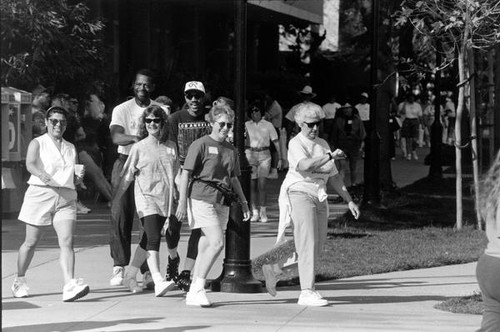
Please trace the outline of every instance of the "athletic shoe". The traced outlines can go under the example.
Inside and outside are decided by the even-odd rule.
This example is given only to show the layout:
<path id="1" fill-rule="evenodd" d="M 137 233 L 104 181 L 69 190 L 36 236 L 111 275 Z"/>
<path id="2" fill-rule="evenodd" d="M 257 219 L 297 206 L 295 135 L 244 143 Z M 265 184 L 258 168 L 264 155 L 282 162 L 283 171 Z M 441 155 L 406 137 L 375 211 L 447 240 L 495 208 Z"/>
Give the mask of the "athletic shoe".
<path id="1" fill-rule="evenodd" d="M 91 212 L 91 209 L 82 204 L 80 201 L 77 201 L 76 206 L 77 204 L 77 214 L 87 214 Z"/>
<path id="2" fill-rule="evenodd" d="M 413 157 L 416 161 L 417 160 L 419 159 L 417 154 L 415 150 L 414 152 L 412 152 Z"/>
<path id="3" fill-rule="evenodd" d="M 260 208 L 260 212 L 259 219 L 260 217 L 260 222 L 265 223 L 269 222 L 268 221 L 268 218 L 266 212 L 266 207 L 262 207 Z"/>
<path id="4" fill-rule="evenodd" d="M 28 292 L 29 288 L 27 284 L 27 281 L 25 277 L 16 277 L 11 287 L 12 293 L 15 298 L 24 298 L 29 296 Z"/>
<path id="5" fill-rule="evenodd" d="M 165 280 L 168 281 L 174 280 L 172 281 L 176 282 L 179 275 L 178 269 L 180 261 L 180 259 L 178 255 L 175 259 L 172 259 L 169 255 L 168 257 L 168 262 L 166 272 Z"/>
<path id="6" fill-rule="evenodd" d="M 156 297 L 160 297 L 167 293 L 169 291 L 175 288 L 175 283 L 174 281 L 170 281 L 162 280 L 162 281 L 154 286 L 155 294 Z"/>
<path id="7" fill-rule="evenodd" d="M 276 275 L 274 273 L 272 266 L 268 264 L 264 264 L 262 267 L 263 274 L 265 279 L 265 285 L 268 292 L 273 297 L 277 295 L 276 287 L 277 281 Z"/>
<path id="8" fill-rule="evenodd" d="M 412 158 L 411 154 L 408 154 L 406 157 L 407 160 L 411 160 L 411 156 Z"/>
<path id="9" fill-rule="evenodd" d="M 210 307 L 211 303 L 208 299 L 206 295 L 206 291 L 203 287 L 202 289 L 189 291 L 186 296 L 186 305 L 191 306 Z"/>
<path id="10" fill-rule="evenodd" d="M 110 285 L 113 286 L 119 286 L 123 285 L 124 273 L 124 267 L 118 266 L 114 266 L 112 276 L 110 280 Z"/>
<path id="11" fill-rule="evenodd" d="M 179 289 L 184 290 L 182 291 L 188 292 L 190 289 L 191 281 L 190 277 L 191 271 L 187 270 L 183 270 L 179 275 L 177 279 L 176 283 Z"/>
<path id="12" fill-rule="evenodd" d="M 135 277 L 125 274 L 125 276 L 123 282 L 123 286 L 124 286 L 129 289 L 130 292 L 135 293 L 139 293 L 143 291 L 142 287 L 139 286 Z"/>
<path id="13" fill-rule="evenodd" d="M 144 289 L 150 290 L 154 290 L 155 288 L 155 284 L 150 271 L 146 271 L 143 275 L 143 282 L 142 284 Z"/>
<path id="14" fill-rule="evenodd" d="M 301 291 L 298 302 L 299 305 L 308 306 L 324 306 L 328 305 L 328 301 L 322 297 L 319 293 L 314 290 L 308 289 Z"/>
<path id="15" fill-rule="evenodd" d="M 72 279 L 64 286 L 63 291 L 63 301 L 66 302 L 72 302 L 87 295 L 88 294 L 90 289 L 88 285 L 83 283 L 83 279 Z"/>
<path id="16" fill-rule="evenodd" d="M 250 220 L 251 222 L 255 222 L 259 221 L 259 210 L 255 209 L 253 209 L 253 211 L 252 216 Z"/>

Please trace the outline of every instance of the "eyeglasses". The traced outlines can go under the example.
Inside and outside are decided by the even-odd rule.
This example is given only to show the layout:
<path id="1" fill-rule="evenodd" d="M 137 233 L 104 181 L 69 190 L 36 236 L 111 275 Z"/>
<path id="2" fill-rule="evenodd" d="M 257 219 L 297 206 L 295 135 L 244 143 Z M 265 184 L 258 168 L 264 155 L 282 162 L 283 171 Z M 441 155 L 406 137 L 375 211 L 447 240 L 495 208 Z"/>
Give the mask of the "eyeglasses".
<path id="1" fill-rule="evenodd" d="M 307 128 L 311 128 L 311 129 L 315 127 L 313 126 L 317 126 L 319 129 L 320 123 L 320 121 L 316 121 L 318 122 L 313 122 L 309 123 L 307 122 L 303 122 L 309 127 Z"/>
<path id="2" fill-rule="evenodd" d="M 202 98 L 203 96 L 204 95 L 200 92 L 186 92 L 185 95 L 186 99 L 191 100 L 194 98 L 198 100 Z"/>
<path id="3" fill-rule="evenodd" d="M 156 123 L 154 124 L 158 124 L 162 121 L 161 120 L 160 118 L 145 118 L 145 123 L 150 124 L 152 122 Z"/>
<path id="4" fill-rule="evenodd" d="M 141 83 L 138 82 L 134 83 L 135 87 L 139 88 L 143 87 L 147 90 L 150 90 L 152 87 L 150 83 Z"/>
<path id="5" fill-rule="evenodd" d="M 61 120 L 50 118 L 48 120 L 51 125 L 55 127 L 56 126 L 59 124 L 64 127 L 65 126 L 67 125 L 67 121 L 65 120 Z"/>
<path id="6" fill-rule="evenodd" d="M 228 127 L 226 128 L 231 129 L 233 127 L 233 123 L 227 122 L 228 123 L 224 122 L 215 122 L 218 123 L 221 128 Z"/>

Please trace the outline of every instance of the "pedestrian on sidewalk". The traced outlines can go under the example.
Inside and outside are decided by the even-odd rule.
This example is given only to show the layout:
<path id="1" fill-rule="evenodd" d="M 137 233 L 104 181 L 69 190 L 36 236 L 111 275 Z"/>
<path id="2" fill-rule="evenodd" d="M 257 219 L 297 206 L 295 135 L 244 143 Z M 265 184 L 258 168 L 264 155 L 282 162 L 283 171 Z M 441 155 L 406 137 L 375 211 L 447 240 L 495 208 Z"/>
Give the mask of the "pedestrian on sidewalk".
<path id="1" fill-rule="evenodd" d="M 293 224 L 293 234 L 299 263 L 287 266 L 299 275 L 301 292 L 298 301 L 298 305 L 313 306 L 324 306 L 329 303 L 315 289 L 315 275 L 321 252 L 327 236 L 328 219 L 327 184 L 332 187 L 346 201 L 351 212 L 356 220 L 360 214 L 359 208 L 353 201 L 336 169 L 334 160 L 345 158 L 345 154 L 340 150 L 330 151 L 330 147 L 326 141 L 318 137 L 320 122 L 324 115 L 320 106 L 313 103 L 308 103 L 296 109 L 295 120 L 302 130 L 289 143 L 288 159 L 290 167 L 281 187 L 279 196 L 280 216 L 277 241 L 278 245 L 285 241 L 285 229 Z M 265 277 L 267 290 L 272 296 L 276 296 L 276 286 L 277 278 L 284 266 L 284 261 L 280 263 L 263 265 L 263 273 Z M 295 253 L 290 252 L 290 258 Z"/>
<path id="2" fill-rule="evenodd" d="M 184 86 L 185 107 L 181 110 L 172 114 L 169 118 L 169 139 L 177 144 L 180 164 L 183 166 L 189 147 L 195 140 L 210 133 L 210 125 L 205 119 L 204 110 L 205 88 L 202 82 L 196 81 L 189 81 Z M 191 270 L 193 269 L 198 252 L 198 243 L 201 236 L 201 229 L 193 229 L 188 240 L 188 247 L 183 269 L 179 275 L 178 270 L 180 262 L 180 258 L 177 251 L 182 223 L 174 217 L 171 217 L 165 235 L 168 253 L 168 257 L 166 275 L 166 280 L 174 280 L 179 288 L 187 292 L 191 283 Z M 179 186 L 180 180 L 178 176 L 175 183 Z"/>
<path id="3" fill-rule="evenodd" d="M 416 151 L 418 144 L 419 134 L 419 130 L 422 124 L 423 111 L 420 105 L 415 99 L 415 95 L 410 92 L 407 96 L 406 100 L 399 105 L 399 109 L 400 113 L 404 118 L 401 130 L 401 149 L 403 153 L 403 158 L 410 160 L 413 158 L 418 161 L 418 156 Z"/>
<path id="4" fill-rule="evenodd" d="M 29 296 L 27 283 L 25 275 L 34 255 L 36 247 L 47 226 L 52 225 L 56 232 L 60 249 L 60 262 L 65 284 L 63 288 L 63 301 L 70 302 L 89 294 L 89 286 L 83 283 L 83 279 L 74 279 L 74 272 L 75 256 L 73 246 L 73 240 L 76 224 L 76 206 L 77 194 L 75 188 L 75 184 L 81 183 L 84 173 L 83 167 L 76 168 L 77 162 L 77 153 L 74 145 L 62 138 L 66 129 L 68 114 L 64 108 L 55 106 L 48 109 L 46 115 L 46 133 L 32 140 L 28 147 L 26 159 L 26 166 L 31 175 L 28 181 L 29 186 L 26 192 L 18 219 L 26 223 L 26 234 L 24 242 L 19 249 L 17 265 L 17 275 L 11 288 L 14 296 L 20 298 Z"/>
<path id="5" fill-rule="evenodd" d="M 255 100 L 250 104 L 247 112 L 250 120 L 245 123 L 245 127 L 247 134 L 248 144 L 245 148 L 246 157 L 252 169 L 251 178 L 251 205 L 253 213 L 251 221 L 255 222 L 259 220 L 264 223 L 268 221 L 266 209 L 266 187 L 267 179 L 270 173 L 271 165 L 271 159 L 270 144 L 274 145 L 279 157 L 276 169 L 281 170 L 282 166 L 282 160 L 278 136 L 273 124 L 263 118 L 265 111 L 264 103 L 260 100 Z"/>
<path id="6" fill-rule="evenodd" d="M 485 309 L 482 320 L 481 327 L 477 332 L 493 332 L 500 331 L 500 230 L 500 152 L 498 152 L 492 165 L 483 178 L 480 195 L 480 203 L 479 210 L 483 219 L 486 223 L 486 235 L 488 239 L 488 244 L 483 255 L 480 258 L 477 264 L 476 273 L 484 304 Z"/>
<path id="7" fill-rule="evenodd" d="M 113 165 L 112 178 L 112 183 L 113 191 L 116 191 L 119 184 L 120 184 L 124 166 L 133 145 L 139 141 L 138 131 L 141 116 L 146 108 L 151 105 L 159 105 L 150 98 L 155 88 L 154 73 L 147 69 L 142 69 L 137 72 L 132 86 L 134 94 L 134 97 L 118 105 L 113 109 L 111 121 L 109 125 L 112 139 L 114 144 L 118 145 L 118 158 Z M 119 200 L 113 200 L 111 208 L 118 212 L 111 215 L 110 244 L 111 257 L 113 258 L 114 264 L 112 275 L 110 282 L 111 286 L 123 286 L 124 269 L 129 263 L 131 255 L 131 236 L 135 210 L 134 190 L 133 186 L 129 186 L 126 192 L 121 196 Z M 143 275 L 143 283 L 149 289 L 154 289 L 154 283 L 146 263 L 140 268 Z"/>
<path id="8" fill-rule="evenodd" d="M 186 297 L 186 305 L 209 307 L 211 304 L 206 295 L 205 288 L 206 278 L 215 261 L 224 248 L 224 233 L 226 229 L 229 217 L 230 205 L 238 201 L 242 206 L 245 221 L 250 218 L 249 208 L 238 178 L 240 171 L 237 149 L 226 141 L 228 133 L 233 125 L 234 113 L 230 108 L 216 105 L 211 108 L 209 119 L 212 129 L 211 133 L 193 142 L 189 148 L 184 164 L 179 189 L 179 203 L 176 215 L 179 220 L 183 220 L 187 217 L 191 229 L 200 229 L 202 234 L 198 246 L 198 252 L 193 273 L 193 279 Z"/>
<path id="9" fill-rule="evenodd" d="M 167 114 L 160 105 L 151 105 L 145 109 L 140 121 L 138 133 L 139 140 L 131 149 L 121 175 L 121 181 L 114 196 L 113 201 L 118 201 L 132 183 L 134 183 L 134 193 L 136 210 L 144 230 L 141 240 L 129 265 L 126 270 L 123 283 L 131 292 L 136 293 L 143 291 L 138 285 L 136 276 L 142 265 L 146 260 L 154 282 L 155 296 L 160 297 L 176 286 L 173 280 L 166 281 L 162 276 L 159 269 L 159 251 L 161 239 L 161 231 L 167 219 L 172 213 L 172 207 L 174 203 L 174 194 L 176 190 L 174 180 L 179 168 L 176 144 L 168 140 Z M 118 204 L 113 202 L 112 214 L 119 213 Z"/>

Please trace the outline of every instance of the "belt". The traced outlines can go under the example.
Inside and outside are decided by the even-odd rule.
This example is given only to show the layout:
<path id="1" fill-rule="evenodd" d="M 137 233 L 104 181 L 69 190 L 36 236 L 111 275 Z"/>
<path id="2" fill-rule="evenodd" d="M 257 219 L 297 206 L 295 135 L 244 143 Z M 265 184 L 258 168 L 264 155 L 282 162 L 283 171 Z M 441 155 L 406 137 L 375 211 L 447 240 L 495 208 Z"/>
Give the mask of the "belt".
<path id="1" fill-rule="evenodd" d="M 261 147 L 259 148 L 249 147 L 248 146 L 245 148 L 255 152 L 259 152 L 269 150 L 269 147 Z"/>

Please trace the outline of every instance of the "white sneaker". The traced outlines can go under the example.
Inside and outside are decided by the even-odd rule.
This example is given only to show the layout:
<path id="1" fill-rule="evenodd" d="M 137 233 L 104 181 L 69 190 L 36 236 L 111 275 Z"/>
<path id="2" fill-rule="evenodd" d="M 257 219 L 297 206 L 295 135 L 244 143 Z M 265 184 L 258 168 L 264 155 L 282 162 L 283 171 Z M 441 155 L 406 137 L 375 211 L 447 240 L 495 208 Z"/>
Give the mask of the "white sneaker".
<path id="1" fill-rule="evenodd" d="M 310 306 L 318 306 L 316 307 L 324 306 L 328 305 L 328 301 L 322 297 L 319 293 L 314 290 L 308 289 L 301 291 L 298 302 L 299 305 Z"/>
<path id="2" fill-rule="evenodd" d="M 194 289 L 190 289 L 186 296 L 186 305 L 191 306 L 209 307 L 211 306 L 211 302 L 207 299 L 205 288 L 204 290 L 203 288 L 198 290 Z"/>
<path id="3" fill-rule="evenodd" d="M 261 207 L 260 210 L 260 220 L 263 224 L 264 223 L 268 222 L 268 219 L 266 211 L 266 207 Z"/>
<path id="4" fill-rule="evenodd" d="M 72 279 L 64 286 L 63 291 L 63 301 L 66 302 L 72 302 L 87 295 L 89 293 L 90 289 L 88 285 L 83 283 L 83 279 Z"/>
<path id="5" fill-rule="evenodd" d="M 146 271 L 143 275 L 143 279 L 142 284 L 144 289 L 150 290 L 154 290 L 155 288 L 155 284 L 150 271 Z"/>
<path id="6" fill-rule="evenodd" d="M 411 154 L 408 154 L 406 157 L 407 160 L 411 160 L 411 156 L 412 158 Z"/>
<path id="7" fill-rule="evenodd" d="M 272 266 L 268 264 L 264 264 L 262 267 L 263 274 L 265 279 L 265 285 L 268 292 L 273 297 L 277 295 L 276 287 L 277 281 L 276 275 L 274 273 Z"/>
<path id="8" fill-rule="evenodd" d="M 77 204 L 77 214 L 87 214 L 91 212 L 91 209 L 82 204 L 80 201 L 77 201 L 76 206 Z"/>
<path id="9" fill-rule="evenodd" d="M 253 209 L 253 211 L 252 216 L 250 220 L 251 222 L 255 222 L 259 221 L 259 210 L 255 209 Z"/>
<path id="10" fill-rule="evenodd" d="M 417 154 L 415 150 L 414 152 L 412 152 L 413 157 L 416 161 L 417 160 L 419 159 Z"/>
<path id="11" fill-rule="evenodd" d="M 172 280 L 169 281 L 163 280 L 159 283 L 154 285 L 155 295 L 156 297 L 160 297 L 167 293 L 169 291 L 173 289 L 176 285 L 174 281 Z"/>
<path id="12" fill-rule="evenodd" d="M 124 273 L 124 267 L 118 266 L 114 266 L 112 276 L 110 280 L 110 285 L 113 286 L 121 286 L 123 285 Z"/>
<path id="13" fill-rule="evenodd" d="M 28 292 L 29 288 L 25 277 L 16 277 L 11 287 L 12 293 L 15 298 L 24 298 L 29 296 Z"/>
<path id="14" fill-rule="evenodd" d="M 124 286 L 129 289 L 129 291 L 135 294 L 135 293 L 139 293 L 143 291 L 143 288 L 139 286 L 135 277 L 135 276 L 128 275 L 126 274 L 123 280 L 123 286 Z"/>

